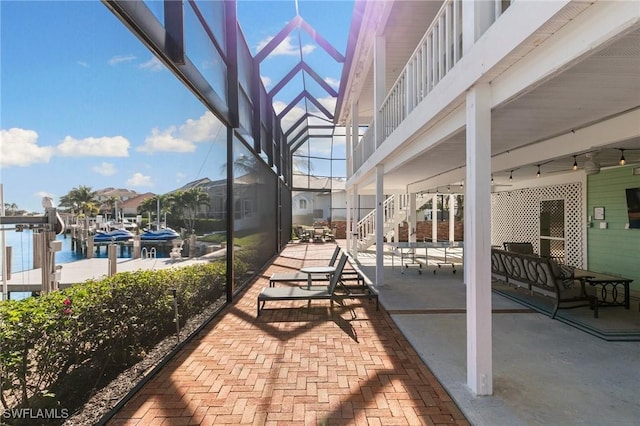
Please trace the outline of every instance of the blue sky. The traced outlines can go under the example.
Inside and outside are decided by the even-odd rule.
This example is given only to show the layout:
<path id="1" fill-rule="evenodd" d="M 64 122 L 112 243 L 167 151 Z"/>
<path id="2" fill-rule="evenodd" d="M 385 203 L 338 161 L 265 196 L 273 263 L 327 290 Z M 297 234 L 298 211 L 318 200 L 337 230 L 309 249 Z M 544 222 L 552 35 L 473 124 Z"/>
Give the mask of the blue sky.
<path id="1" fill-rule="evenodd" d="M 4 203 L 15 203 L 19 208 L 40 212 L 42 196 L 49 195 L 56 200 L 74 187 L 85 184 L 95 190 L 107 187 L 126 188 L 141 192 L 165 193 L 201 177 L 219 179 L 225 162 L 225 132 L 216 118 L 173 76 L 103 4 L 97 1 L 12 1 L 0 0 L 0 130 L 0 180 L 4 185 Z M 294 0 L 270 1 L 249 1 L 239 0 L 238 14 L 244 34 L 253 54 L 278 32 L 297 13 Z M 299 5 L 300 15 L 344 54 L 353 5 L 352 1 L 301 1 Z M 261 75 L 268 90 L 300 60 L 291 46 L 298 43 L 298 33 L 294 32 L 261 66 Z M 329 83 L 337 89 L 342 68 L 306 35 L 301 35 L 306 61 Z M 276 99 L 278 105 L 285 105 L 299 93 L 300 86 L 282 90 Z M 325 92 L 316 94 L 328 108 L 334 103 Z M 307 86 L 318 86 L 307 77 Z"/>

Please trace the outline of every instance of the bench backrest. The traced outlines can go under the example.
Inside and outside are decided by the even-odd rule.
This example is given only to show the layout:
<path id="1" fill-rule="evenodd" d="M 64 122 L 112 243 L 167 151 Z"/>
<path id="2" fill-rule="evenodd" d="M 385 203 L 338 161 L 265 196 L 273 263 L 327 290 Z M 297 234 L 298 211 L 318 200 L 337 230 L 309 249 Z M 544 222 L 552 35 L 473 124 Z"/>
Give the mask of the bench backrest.
<path id="1" fill-rule="evenodd" d="M 548 258 L 505 251 L 504 250 L 492 249 L 492 273 L 499 275 L 504 275 L 508 282 L 515 281 L 527 284 L 529 288 L 534 287 L 543 293 L 556 296 L 559 299 L 560 293 L 563 289 L 559 284 L 552 267 Z"/>
<path id="2" fill-rule="evenodd" d="M 523 254 L 535 254 L 533 249 L 533 245 L 529 242 L 504 242 L 503 245 L 505 251 L 518 253 Z"/>

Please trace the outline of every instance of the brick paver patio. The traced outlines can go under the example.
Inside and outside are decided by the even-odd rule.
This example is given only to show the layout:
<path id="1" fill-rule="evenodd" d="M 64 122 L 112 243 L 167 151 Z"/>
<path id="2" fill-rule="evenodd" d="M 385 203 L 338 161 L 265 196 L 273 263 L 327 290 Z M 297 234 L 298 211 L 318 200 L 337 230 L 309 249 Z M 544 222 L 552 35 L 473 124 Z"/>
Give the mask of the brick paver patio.
<path id="1" fill-rule="evenodd" d="M 196 337 L 190 342 L 111 419 L 110 425 L 425 425 L 470 424 L 400 332 L 382 306 L 378 312 L 370 301 L 349 299 L 342 305 L 335 305 L 332 310 L 328 301 L 313 301 L 309 308 L 306 302 L 270 302 L 260 316 L 256 318 L 256 298 L 261 288 L 268 286 L 268 277 L 274 272 L 328 263 L 335 244 L 290 244 L 262 275 Z"/>

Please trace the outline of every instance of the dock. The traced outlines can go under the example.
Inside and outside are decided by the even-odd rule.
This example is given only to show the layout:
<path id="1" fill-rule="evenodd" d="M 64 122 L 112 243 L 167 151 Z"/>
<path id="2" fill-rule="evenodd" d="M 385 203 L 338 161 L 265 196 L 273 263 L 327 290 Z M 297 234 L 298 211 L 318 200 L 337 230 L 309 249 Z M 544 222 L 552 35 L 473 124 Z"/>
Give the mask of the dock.
<path id="1" fill-rule="evenodd" d="M 109 258 L 91 258 L 58 265 L 60 269 L 59 289 L 63 289 L 90 279 L 98 279 L 107 277 L 109 272 Z M 198 258 L 186 258 L 182 260 L 173 260 L 169 258 L 140 258 L 136 259 L 126 258 L 118 258 L 116 262 L 116 272 L 130 272 L 140 270 L 156 270 L 182 267 L 202 263 L 208 263 L 213 257 L 206 256 Z M 41 268 L 11 273 L 11 279 L 7 281 L 9 292 L 36 292 L 42 290 L 42 274 Z M 0 293 L 2 289 L 0 284 Z"/>

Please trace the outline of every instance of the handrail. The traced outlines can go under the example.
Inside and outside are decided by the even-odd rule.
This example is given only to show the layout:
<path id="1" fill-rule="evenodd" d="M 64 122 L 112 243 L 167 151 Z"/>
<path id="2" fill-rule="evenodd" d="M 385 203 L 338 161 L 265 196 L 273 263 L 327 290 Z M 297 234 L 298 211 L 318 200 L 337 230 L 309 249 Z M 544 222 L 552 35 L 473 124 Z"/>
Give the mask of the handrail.
<path id="1" fill-rule="evenodd" d="M 388 92 L 374 118 L 377 122 L 371 123 L 360 144 L 356 147 L 358 152 L 354 154 L 354 171 L 358 170 L 373 153 L 400 125 L 409 115 L 427 96 L 461 59 L 463 55 L 463 0 L 444 0 L 442 5 L 401 72 Z M 515 0 L 494 0 L 494 22 Z M 381 140 L 377 140 L 373 134 L 374 124 L 382 127 L 382 132 L 376 132 Z"/>
<path id="2" fill-rule="evenodd" d="M 380 109 L 380 116 L 383 122 L 383 138 L 388 137 L 410 113 L 442 79 L 453 66 L 462 56 L 462 0 L 445 0 L 442 6 L 438 12 L 389 92 Z"/>

